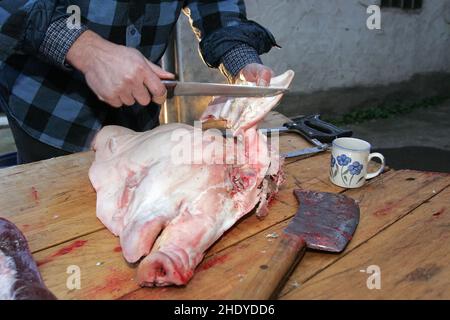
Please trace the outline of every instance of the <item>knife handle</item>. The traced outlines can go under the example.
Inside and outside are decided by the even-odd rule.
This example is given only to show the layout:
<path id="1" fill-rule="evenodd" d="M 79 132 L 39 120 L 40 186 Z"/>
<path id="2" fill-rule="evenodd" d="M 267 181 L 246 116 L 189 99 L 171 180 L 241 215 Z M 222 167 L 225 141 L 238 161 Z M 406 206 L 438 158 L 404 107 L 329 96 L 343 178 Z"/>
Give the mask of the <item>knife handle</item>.
<path id="1" fill-rule="evenodd" d="M 172 80 L 162 80 L 161 82 L 165 85 L 167 92 L 167 98 L 170 99 L 174 97 L 174 91 L 177 84 L 177 82 Z"/>
<path id="2" fill-rule="evenodd" d="M 310 141 L 316 139 L 323 143 L 330 143 L 334 140 L 338 138 L 345 137 L 350 137 L 354 133 L 350 130 L 342 129 L 320 119 L 320 115 L 312 115 L 293 119 L 291 123 L 290 122 L 283 125 L 291 131 L 296 131 Z"/>
<path id="3" fill-rule="evenodd" d="M 230 296 L 229 300 L 261 300 L 276 299 L 278 294 L 293 271 L 299 262 L 303 257 L 306 250 L 306 244 L 302 237 L 286 233 L 284 233 L 277 242 L 275 247 L 273 253 L 268 255 L 257 267 L 250 267 L 248 275 L 233 291 Z"/>

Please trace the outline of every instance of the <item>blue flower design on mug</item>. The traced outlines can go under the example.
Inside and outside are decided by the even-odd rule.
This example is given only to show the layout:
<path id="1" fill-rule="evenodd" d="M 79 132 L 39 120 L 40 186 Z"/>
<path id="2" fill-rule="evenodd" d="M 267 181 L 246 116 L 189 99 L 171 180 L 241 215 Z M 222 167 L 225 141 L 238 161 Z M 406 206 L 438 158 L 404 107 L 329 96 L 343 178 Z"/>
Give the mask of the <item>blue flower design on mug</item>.
<path id="1" fill-rule="evenodd" d="M 351 175 L 356 176 L 354 175 L 359 175 L 363 169 L 363 165 L 357 161 L 349 165 L 348 169 L 351 174 Z"/>
<path id="2" fill-rule="evenodd" d="M 346 166 L 351 163 L 352 159 L 344 154 L 341 155 L 337 157 L 337 161 L 340 166 Z"/>
<path id="3" fill-rule="evenodd" d="M 352 164 L 352 160 L 348 155 L 342 154 L 334 158 L 333 154 L 331 157 L 331 163 L 330 174 L 331 178 L 335 178 L 339 174 L 342 180 L 346 185 L 351 186 L 355 176 L 359 176 L 365 167 L 358 161 L 354 161 Z M 363 176 L 359 178 L 358 183 L 365 177 Z"/>

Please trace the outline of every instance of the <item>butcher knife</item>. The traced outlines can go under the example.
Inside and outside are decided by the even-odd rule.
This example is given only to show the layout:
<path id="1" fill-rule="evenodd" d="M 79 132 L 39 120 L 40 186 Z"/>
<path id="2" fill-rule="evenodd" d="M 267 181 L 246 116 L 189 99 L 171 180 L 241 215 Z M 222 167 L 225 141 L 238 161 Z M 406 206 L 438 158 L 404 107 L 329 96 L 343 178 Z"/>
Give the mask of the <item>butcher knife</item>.
<path id="1" fill-rule="evenodd" d="M 303 257 L 307 248 L 327 252 L 338 253 L 343 251 L 351 239 L 359 222 L 360 211 L 356 201 L 342 194 L 338 194 L 298 190 L 293 191 L 299 203 L 299 209 L 290 223 L 280 236 L 275 246 L 258 266 L 251 267 L 246 274 L 253 275 L 243 279 L 231 294 L 230 299 L 237 300 L 258 300 L 275 299 L 292 272 Z"/>
<path id="2" fill-rule="evenodd" d="M 260 129 L 261 132 L 269 135 L 275 133 L 295 133 L 300 135 L 314 145 L 314 147 L 297 150 L 281 154 L 285 158 L 291 158 L 314 154 L 328 150 L 332 141 L 338 138 L 352 136 L 353 132 L 348 130 L 337 127 L 330 123 L 323 121 L 318 114 L 312 115 L 295 118 L 290 122 L 285 124 L 281 127 L 277 128 L 264 129 Z"/>
<path id="3" fill-rule="evenodd" d="M 167 97 L 172 98 L 175 96 L 217 96 L 240 97 L 266 97 L 275 96 L 286 93 L 289 89 L 278 87 L 266 87 L 243 85 L 222 84 L 216 83 L 183 82 L 167 80 L 162 80 L 167 89 Z"/>

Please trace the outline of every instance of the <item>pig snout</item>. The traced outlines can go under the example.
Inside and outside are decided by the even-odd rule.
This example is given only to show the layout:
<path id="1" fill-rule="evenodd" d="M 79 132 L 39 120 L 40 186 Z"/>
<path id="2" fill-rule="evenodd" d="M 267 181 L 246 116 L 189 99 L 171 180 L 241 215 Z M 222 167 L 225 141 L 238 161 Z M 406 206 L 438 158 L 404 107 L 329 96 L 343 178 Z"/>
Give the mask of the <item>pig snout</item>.
<path id="1" fill-rule="evenodd" d="M 138 282 L 141 286 L 150 286 L 185 285 L 193 277 L 193 269 L 186 269 L 186 264 L 183 264 L 177 255 L 171 255 L 160 251 L 156 251 L 143 259 L 138 268 L 137 276 Z"/>

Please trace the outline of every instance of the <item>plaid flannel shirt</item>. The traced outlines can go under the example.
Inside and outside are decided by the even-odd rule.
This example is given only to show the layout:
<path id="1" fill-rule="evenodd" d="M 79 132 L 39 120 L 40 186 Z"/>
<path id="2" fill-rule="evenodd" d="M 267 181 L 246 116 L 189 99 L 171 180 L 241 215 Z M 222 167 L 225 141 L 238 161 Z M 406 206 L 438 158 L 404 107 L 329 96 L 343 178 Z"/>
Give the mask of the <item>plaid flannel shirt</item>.
<path id="1" fill-rule="evenodd" d="M 159 1 L 145 0 L 1 0 L 0 5 L 0 103 L 9 117 L 13 118 L 28 134 L 42 142 L 70 152 L 89 150 L 92 139 L 102 126 L 110 124 L 122 125 L 138 131 L 148 130 L 158 125 L 159 107 L 155 105 L 144 107 L 138 105 L 115 109 L 99 101 L 87 85 L 82 74 L 65 64 L 65 56 L 72 45 L 85 30 L 90 29 L 111 42 L 136 48 L 151 61 L 158 63 L 166 48 L 169 37 L 182 11 L 189 16 L 192 27 L 200 42 L 200 53 L 208 67 L 220 68 L 229 77 L 236 75 L 248 63 L 262 63 L 258 55 L 269 51 L 276 43 L 270 32 L 254 22 L 247 20 L 243 0 L 208 1 L 204 0 L 163 0 Z M 71 5 L 77 5 L 81 10 L 82 24 L 80 29 L 67 28 L 67 20 L 70 16 L 66 9 Z"/>

